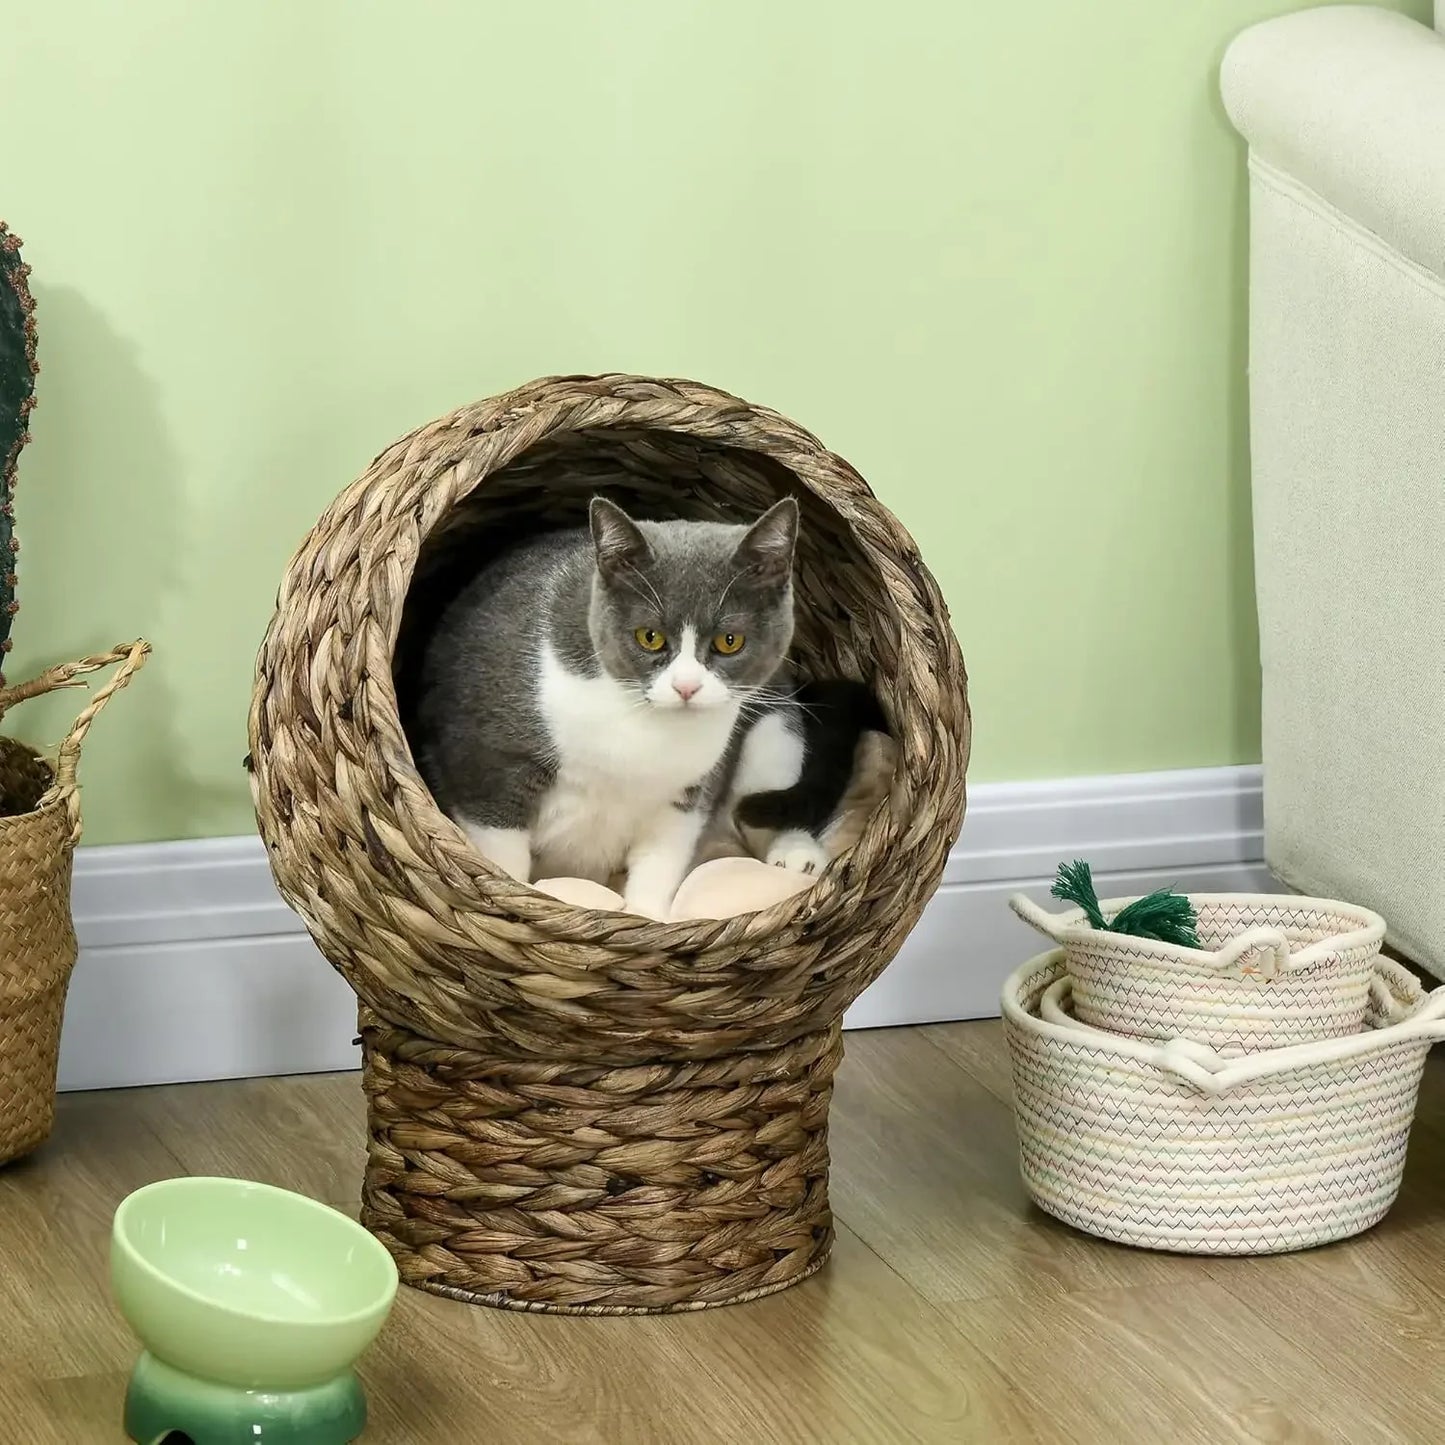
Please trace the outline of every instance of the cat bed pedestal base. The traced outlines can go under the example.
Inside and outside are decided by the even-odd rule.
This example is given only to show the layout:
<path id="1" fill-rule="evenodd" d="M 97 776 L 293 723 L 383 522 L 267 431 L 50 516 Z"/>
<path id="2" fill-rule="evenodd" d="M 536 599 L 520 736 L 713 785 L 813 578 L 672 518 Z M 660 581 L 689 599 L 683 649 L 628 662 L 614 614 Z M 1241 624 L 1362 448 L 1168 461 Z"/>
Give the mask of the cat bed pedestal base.
<path id="1" fill-rule="evenodd" d="M 823 1266 L 834 1237 L 827 1190 L 827 1120 L 833 1076 L 843 1053 L 839 1026 L 767 1051 L 710 1059 L 610 1067 L 544 1060 L 506 1060 L 426 1040 L 363 1011 L 362 1030 L 370 1140 L 361 1220 L 394 1254 L 404 1283 L 466 1302 L 537 1312 L 620 1315 L 687 1311 L 751 1300 L 798 1283 Z"/>
<path id="2" fill-rule="evenodd" d="M 125 1401 L 124 1426 L 128 1438 L 140 1445 L 158 1445 L 178 1434 L 197 1445 L 299 1445 L 348 1445 L 362 1436 L 367 1418 L 365 1400 L 357 1378 L 350 1370 L 332 1380 L 307 1389 L 279 1392 L 251 1390 L 211 1382 L 176 1370 L 147 1353 L 141 1355 L 133 1372 Z"/>

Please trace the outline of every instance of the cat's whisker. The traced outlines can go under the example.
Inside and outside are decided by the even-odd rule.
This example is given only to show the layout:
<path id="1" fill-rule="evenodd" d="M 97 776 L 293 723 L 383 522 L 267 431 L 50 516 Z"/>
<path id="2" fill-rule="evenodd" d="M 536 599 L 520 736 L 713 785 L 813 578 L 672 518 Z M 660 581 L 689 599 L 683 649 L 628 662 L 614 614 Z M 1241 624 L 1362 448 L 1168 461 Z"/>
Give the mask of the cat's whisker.
<path id="1" fill-rule="evenodd" d="M 634 569 L 625 574 L 630 589 L 634 594 L 650 604 L 655 608 L 659 621 L 663 618 L 665 611 L 662 601 L 653 584 L 641 573 Z M 631 584 L 635 581 L 646 588 L 646 592 L 641 591 L 638 587 Z"/>
<path id="2" fill-rule="evenodd" d="M 741 569 L 729 580 L 713 609 L 714 616 L 721 617 L 723 605 L 733 586 L 746 574 Z"/>

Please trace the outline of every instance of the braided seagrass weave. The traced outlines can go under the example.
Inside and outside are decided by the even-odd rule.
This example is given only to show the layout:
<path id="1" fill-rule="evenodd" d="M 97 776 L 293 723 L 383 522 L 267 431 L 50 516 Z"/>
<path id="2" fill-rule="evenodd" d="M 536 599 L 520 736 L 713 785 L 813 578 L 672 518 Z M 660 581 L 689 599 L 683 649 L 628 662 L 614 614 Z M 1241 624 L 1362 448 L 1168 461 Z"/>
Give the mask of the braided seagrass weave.
<path id="1" fill-rule="evenodd" d="M 754 1297 L 806 1277 L 828 1253 L 826 1114 L 843 1010 L 891 961 L 937 884 L 962 820 L 970 729 L 964 668 L 943 601 L 912 540 L 847 464 L 788 419 L 696 383 L 609 376 L 546 379 L 446 416 L 393 444 L 328 510 L 290 564 L 260 656 L 250 725 L 256 810 L 279 888 L 361 999 L 371 1137 L 363 1219 L 392 1249 L 409 1284 L 514 1308 L 620 1313 L 699 1307 Z M 589 497 L 602 490 L 640 515 L 745 520 L 788 493 L 801 503 L 796 657 L 804 672 L 858 677 L 874 686 L 899 747 L 892 790 L 854 847 L 805 892 L 763 912 L 720 921 L 669 923 L 571 908 L 493 871 L 431 799 L 412 761 L 402 718 L 407 629 L 452 557 L 478 558 L 523 533 L 584 522 Z"/>
<path id="2" fill-rule="evenodd" d="M 96 715 L 144 663 L 150 645 L 137 641 L 85 660 L 50 669 L 35 680 L 0 689 L 0 718 L 16 703 L 73 684 L 79 676 L 118 663 L 118 670 L 83 709 L 57 753 L 54 765 L 27 745 L 0 735 L 0 1164 L 32 1151 L 49 1136 L 53 1120 L 60 1035 L 69 978 L 78 953 L 70 906 L 73 851 L 82 829 L 77 775 L 81 746 Z"/>

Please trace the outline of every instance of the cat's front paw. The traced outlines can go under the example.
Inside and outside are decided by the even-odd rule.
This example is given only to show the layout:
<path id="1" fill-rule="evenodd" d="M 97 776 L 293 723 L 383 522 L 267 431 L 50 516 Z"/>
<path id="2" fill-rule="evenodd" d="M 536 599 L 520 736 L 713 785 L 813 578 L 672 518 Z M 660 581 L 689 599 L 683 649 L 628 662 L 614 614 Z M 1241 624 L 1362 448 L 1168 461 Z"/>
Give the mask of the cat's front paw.
<path id="1" fill-rule="evenodd" d="M 768 850 L 765 861 L 770 865 L 785 868 L 808 875 L 821 873 L 830 861 L 829 855 L 823 847 L 812 835 L 799 831 L 791 831 L 779 835 Z"/>
<path id="2" fill-rule="evenodd" d="M 636 892 L 629 891 L 624 894 L 623 909 L 627 912 L 637 916 L 659 921 L 667 921 L 671 915 L 672 899 L 670 895 L 661 894 L 652 890 L 640 890 Z"/>

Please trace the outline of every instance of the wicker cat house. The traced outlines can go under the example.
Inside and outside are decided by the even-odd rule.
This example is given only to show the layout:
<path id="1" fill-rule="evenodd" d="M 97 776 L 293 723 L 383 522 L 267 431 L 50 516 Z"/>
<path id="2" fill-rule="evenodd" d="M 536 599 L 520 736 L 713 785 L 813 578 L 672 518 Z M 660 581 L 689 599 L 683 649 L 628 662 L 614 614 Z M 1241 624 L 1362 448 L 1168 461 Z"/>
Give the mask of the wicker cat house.
<path id="1" fill-rule="evenodd" d="M 754 1298 L 800 1281 L 822 1265 L 833 1239 L 827 1192 L 827 1115 L 844 1009 L 891 961 L 937 884 L 962 820 L 970 731 L 964 668 L 941 595 L 909 536 L 847 464 L 786 418 L 696 383 L 610 375 L 546 379 L 442 417 L 388 447 L 323 516 L 289 566 L 260 655 L 250 725 L 255 806 L 278 886 L 359 998 L 370 1137 L 361 1218 L 391 1249 L 408 1284 L 478 1303 L 556 1312 L 635 1313 L 706 1307 Z M 857 677 L 874 685 L 899 748 L 892 788 L 855 845 L 807 891 L 766 911 L 717 922 L 666 923 L 569 907 L 495 872 L 433 801 L 414 764 L 403 722 L 407 628 L 449 555 L 475 558 L 526 531 L 580 523 L 598 490 L 640 515 L 746 520 L 786 493 L 800 501 L 797 661 L 806 673 Z"/>

